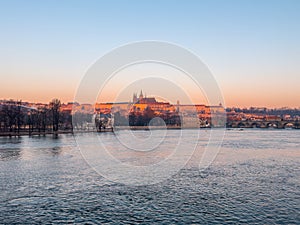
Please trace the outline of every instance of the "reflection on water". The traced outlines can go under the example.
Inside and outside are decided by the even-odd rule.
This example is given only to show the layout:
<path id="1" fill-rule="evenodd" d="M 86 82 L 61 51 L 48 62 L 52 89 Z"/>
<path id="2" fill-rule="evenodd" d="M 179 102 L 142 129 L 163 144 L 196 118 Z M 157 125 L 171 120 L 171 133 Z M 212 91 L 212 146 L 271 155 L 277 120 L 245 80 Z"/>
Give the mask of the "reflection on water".
<path id="1" fill-rule="evenodd" d="M 62 153 L 64 149 L 70 149 L 75 148 L 76 144 L 75 145 L 74 139 L 72 135 L 62 135 L 57 137 L 51 136 L 38 136 L 28 137 L 26 136 L 14 138 L 0 138 L 0 160 L 17 160 L 15 159 L 24 160 L 30 160 L 44 156 L 56 156 Z"/>
<path id="2" fill-rule="evenodd" d="M 0 159 L 2 160 L 6 160 L 19 159 L 21 155 L 21 149 L 19 148 L 10 148 L 12 149 L 1 150 L 0 153 Z"/>
<path id="3" fill-rule="evenodd" d="M 50 136 L 42 137 L 0 138 L 0 223 L 8 224 L 41 223 L 88 223 L 92 224 L 112 223 L 117 224 L 121 223 L 216 224 L 230 223 L 235 224 L 300 224 L 300 218 L 300 171 L 299 167 L 300 157 L 300 149 L 299 130 L 274 130 L 270 131 L 260 130 L 231 130 L 226 133 L 222 148 L 213 164 L 205 171 L 198 171 L 199 157 L 196 153 L 188 165 L 177 174 L 164 182 L 149 186 L 132 187 L 109 182 L 100 176 L 88 166 L 83 159 L 72 135 L 62 135 L 55 139 Z M 205 146 L 207 135 L 205 131 L 201 132 L 202 137 L 198 148 Z M 134 160 L 141 153 L 134 153 L 129 156 Z M 86 138 L 96 134 L 83 134 L 81 138 Z M 110 142 L 110 134 L 106 134 L 105 138 Z M 110 143 L 113 151 L 114 144 Z M 175 139 L 176 135 L 171 136 Z"/>

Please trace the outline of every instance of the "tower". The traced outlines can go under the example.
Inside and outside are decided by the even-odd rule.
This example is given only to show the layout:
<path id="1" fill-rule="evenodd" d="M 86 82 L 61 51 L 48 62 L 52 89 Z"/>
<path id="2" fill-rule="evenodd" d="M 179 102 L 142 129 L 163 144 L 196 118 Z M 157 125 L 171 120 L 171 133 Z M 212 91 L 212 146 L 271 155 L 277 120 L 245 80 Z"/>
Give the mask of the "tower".
<path id="1" fill-rule="evenodd" d="M 135 103 L 138 101 L 137 94 L 135 92 L 133 95 L 133 100 L 132 98 L 134 104 Z"/>
<path id="2" fill-rule="evenodd" d="M 176 111 L 179 112 L 179 108 L 180 108 L 179 105 L 180 107 L 180 103 L 178 99 L 177 101 L 177 104 Z"/>
<path id="3" fill-rule="evenodd" d="M 143 98 L 143 96 L 142 89 L 139 96 L 139 100 L 142 100 Z"/>

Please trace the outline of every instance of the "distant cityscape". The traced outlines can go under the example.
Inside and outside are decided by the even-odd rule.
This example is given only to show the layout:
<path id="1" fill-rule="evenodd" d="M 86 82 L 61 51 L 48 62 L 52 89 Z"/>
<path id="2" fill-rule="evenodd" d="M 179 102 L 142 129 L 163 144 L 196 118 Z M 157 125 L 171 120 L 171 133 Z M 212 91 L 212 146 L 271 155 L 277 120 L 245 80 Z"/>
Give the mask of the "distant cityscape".
<path id="1" fill-rule="evenodd" d="M 0 133 L 4 136 L 15 134 L 43 134 L 52 133 L 73 132 L 73 129 L 78 129 L 84 131 L 104 131 L 109 128 L 116 127 L 135 127 L 133 128 L 152 126 L 166 126 L 169 128 L 211 128 L 215 127 L 240 128 L 292 128 L 299 129 L 300 113 L 300 109 L 282 108 L 278 109 L 258 108 L 260 107 L 240 108 L 236 107 L 230 108 L 226 108 L 220 104 L 215 106 L 209 106 L 202 104 L 189 105 L 180 103 L 172 104 L 168 102 L 159 102 L 156 98 L 144 96 L 141 90 L 139 94 L 134 93 L 131 101 L 127 102 L 86 104 L 81 104 L 76 102 L 62 103 L 57 99 L 52 100 L 49 104 L 25 102 L 13 100 L 0 100 Z M 162 120 L 151 120 L 158 117 Z M 218 118 L 214 120 L 211 118 Z"/>

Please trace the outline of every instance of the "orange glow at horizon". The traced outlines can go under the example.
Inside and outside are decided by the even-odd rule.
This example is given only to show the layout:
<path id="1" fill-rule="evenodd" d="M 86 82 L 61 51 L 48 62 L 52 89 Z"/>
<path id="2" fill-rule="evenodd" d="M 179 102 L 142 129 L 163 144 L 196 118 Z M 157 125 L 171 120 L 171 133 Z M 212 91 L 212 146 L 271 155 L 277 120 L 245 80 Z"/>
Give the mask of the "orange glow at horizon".
<path id="1" fill-rule="evenodd" d="M 285 107 L 296 108 L 300 108 L 300 103 L 296 100 L 300 99 L 300 93 L 297 97 L 292 92 L 287 92 L 283 94 L 276 92 L 277 91 L 269 92 L 267 95 L 256 90 L 256 94 L 251 92 L 253 91 L 245 90 L 239 93 L 239 92 L 235 90 L 229 90 L 225 89 L 223 92 L 225 104 L 226 107 L 261 107 L 276 108 Z M 49 89 L 37 88 L 23 88 L 18 90 L 17 92 L 11 88 L 6 87 L 0 89 L 0 99 L 7 99 L 22 100 L 23 102 L 48 103 L 53 99 L 56 98 L 60 99 L 62 103 L 73 102 L 75 93 L 76 93 L 76 88 L 72 87 L 59 89 L 57 87 L 55 91 Z M 101 102 L 113 102 L 116 98 L 116 93 L 112 92 L 107 92 L 101 95 Z M 192 92 L 191 99 L 194 104 L 205 104 L 205 102 L 200 100 L 199 95 Z M 127 96 L 127 98 L 123 101 L 127 101 L 132 99 L 132 93 Z M 141 89 L 144 90 L 142 86 L 134 92 L 139 92 Z M 150 90 L 147 95 L 151 96 L 153 95 Z M 177 99 L 182 103 L 186 103 L 180 100 L 182 99 Z M 295 103 L 298 102 L 298 105 Z"/>
<path id="2" fill-rule="evenodd" d="M 285 84 L 267 83 L 269 84 L 262 83 L 253 85 L 253 83 L 247 84 L 239 81 L 232 85 L 220 82 L 220 88 L 223 93 L 226 107 L 259 107 L 278 108 L 283 107 L 300 108 L 300 93 L 299 89 L 296 89 L 297 83 L 291 84 L 291 88 L 280 88 Z M 49 103 L 54 98 L 58 98 L 64 103 L 73 102 L 76 92 L 79 79 L 69 80 L 63 80 L 59 83 L 48 78 L 44 83 L 42 80 L 32 81 L 34 80 L 10 79 L 9 77 L 6 79 L 2 79 L 0 91 L 0 99 L 12 99 L 32 102 Z M 126 93 L 128 95 L 123 95 L 125 101 L 131 100 L 133 92 L 138 92 L 141 90 L 146 91 L 149 96 L 157 94 L 151 86 L 144 87 L 142 84 L 141 86 L 136 86 L 133 90 Z M 202 93 L 198 93 L 196 89 L 189 92 L 192 102 L 195 104 L 205 104 Z M 101 102 L 113 102 L 116 98 L 116 92 L 113 90 L 106 90 L 106 92 L 101 95 Z M 114 89 L 121 89 L 123 84 L 120 81 L 118 84 L 114 83 Z M 178 99 L 182 104 L 186 102 L 180 97 L 177 99 L 172 99 L 173 104 Z M 172 96 L 172 93 L 165 93 L 165 95 Z M 166 97 L 163 94 L 162 97 Z"/>

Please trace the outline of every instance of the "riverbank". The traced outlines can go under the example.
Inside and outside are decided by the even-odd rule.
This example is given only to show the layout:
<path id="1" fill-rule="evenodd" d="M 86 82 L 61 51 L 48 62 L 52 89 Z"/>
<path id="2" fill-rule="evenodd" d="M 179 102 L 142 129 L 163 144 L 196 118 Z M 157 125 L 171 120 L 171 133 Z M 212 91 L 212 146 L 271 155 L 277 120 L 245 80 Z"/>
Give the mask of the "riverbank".
<path id="1" fill-rule="evenodd" d="M 101 129 L 101 131 L 91 130 L 78 130 L 74 131 L 70 130 L 62 130 L 54 132 L 52 131 L 40 132 L 36 131 L 29 133 L 28 131 L 12 132 L 0 132 L 0 137 L 9 137 L 30 136 L 41 136 L 52 135 L 56 136 L 60 134 L 64 134 L 83 133 L 92 133 L 96 132 L 100 133 L 105 132 L 114 132 L 120 130 L 131 130 L 135 131 L 144 130 L 161 130 L 165 129 L 172 130 L 176 130 L 183 129 L 187 130 L 206 129 L 221 129 L 224 127 L 213 127 L 215 128 L 207 127 L 201 127 L 199 128 L 195 127 L 191 127 L 169 126 L 151 126 L 153 127 L 145 126 L 117 126 L 113 128 Z M 283 128 L 269 127 L 259 128 L 247 127 L 237 128 L 227 127 L 226 130 L 249 130 L 253 129 L 270 130 L 277 130 L 288 129 L 299 130 L 299 128 Z"/>
<path id="2" fill-rule="evenodd" d="M 31 132 L 27 131 L 13 132 L 0 132 L 0 137 L 10 137 L 27 136 L 39 136 L 52 135 L 67 134 L 71 134 L 74 132 L 70 130 L 65 130 L 67 131 L 55 131 L 57 132 L 49 131 L 41 132 L 35 131 Z"/>

